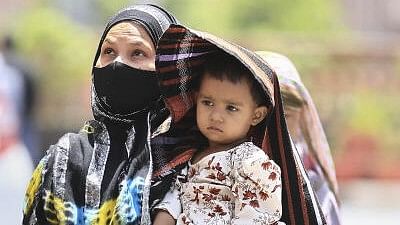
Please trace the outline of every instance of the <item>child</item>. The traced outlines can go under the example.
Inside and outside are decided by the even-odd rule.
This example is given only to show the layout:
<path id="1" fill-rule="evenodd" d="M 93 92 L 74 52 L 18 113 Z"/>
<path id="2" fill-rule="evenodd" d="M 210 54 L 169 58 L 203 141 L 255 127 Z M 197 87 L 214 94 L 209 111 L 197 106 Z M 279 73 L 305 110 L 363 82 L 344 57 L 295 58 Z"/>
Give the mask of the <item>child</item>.
<path id="1" fill-rule="evenodd" d="M 176 186 L 165 196 L 163 201 L 156 206 L 158 210 L 153 222 L 157 224 L 175 224 L 173 218 L 177 218 L 177 224 L 270 224 L 283 222 L 288 225 L 324 225 L 326 221 L 300 158 L 288 132 L 283 109 L 279 82 L 275 72 L 268 63 L 254 53 L 242 47 L 207 33 L 189 29 L 179 25 L 171 25 L 165 32 L 157 44 L 156 69 L 162 95 L 171 117 L 170 127 L 188 131 L 180 134 L 193 134 L 194 119 L 195 104 L 198 100 L 199 128 L 207 139 L 205 146 L 193 145 L 199 138 L 187 141 L 182 144 L 190 144 L 199 151 L 188 151 L 179 155 L 179 160 L 171 160 L 153 175 L 167 176 L 171 175 L 171 168 L 175 168 L 184 160 L 189 160 L 187 173 L 177 179 Z M 234 63 L 221 62 L 220 59 L 210 59 L 206 62 L 219 63 L 224 72 L 218 73 L 211 69 L 206 69 L 207 73 L 202 77 L 201 70 L 209 52 L 225 52 L 223 59 L 233 57 Z M 236 71 L 240 74 L 248 74 L 235 79 L 230 75 Z M 251 110 L 242 116 L 234 117 L 234 115 L 243 113 L 243 107 Z M 255 89 L 259 89 L 259 94 L 266 103 L 259 101 L 254 93 L 258 93 Z M 226 69 L 228 64 L 234 64 L 234 69 Z M 202 109 L 211 111 L 201 115 Z M 185 209 L 181 210 L 180 199 Z M 198 77 L 203 78 L 200 85 Z M 201 116 L 210 119 L 204 121 Z M 242 69 L 235 69 L 238 64 Z M 221 74 L 216 79 L 214 74 Z M 152 157 L 160 157 L 157 153 Z M 182 195 L 177 191 L 182 189 Z M 225 137 L 232 134 L 232 138 Z"/>
<path id="2" fill-rule="evenodd" d="M 163 210 L 158 212 L 154 224 L 166 224 L 166 220 L 175 225 L 173 218 L 177 220 L 177 224 L 275 224 L 281 217 L 281 174 L 279 166 L 267 157 L 264 151 L 252 143 L 250 137 L 251 129 L 262 121 L 266 117 L 268 110 L 267 98 L 263 90 L 247 68 L 236 59 L 226 53 L 218 52 L 207 57 L 196 97 L 196 119 L 199 130 L 207 139 L 206 145 L 196 151 L 185 169 L 181 171 L 173 189 L 156 208 Z M 165 211 L 169 211 L 169 217 Z"/>

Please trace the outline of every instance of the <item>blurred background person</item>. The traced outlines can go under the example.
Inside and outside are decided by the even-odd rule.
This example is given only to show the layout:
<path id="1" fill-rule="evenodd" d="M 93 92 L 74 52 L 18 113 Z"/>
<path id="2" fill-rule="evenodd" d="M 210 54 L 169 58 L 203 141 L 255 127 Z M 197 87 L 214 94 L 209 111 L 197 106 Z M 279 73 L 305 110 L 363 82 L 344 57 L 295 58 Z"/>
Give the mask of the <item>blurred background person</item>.
<path id="1" fill-rule="evenodd" d="M 311 182 L 311 184 L 316 193 L 321 205 L 322 210 L 329 225 L 340 225 L 340 216 L 338 204 L 339 200 L 338 184 L 333 160 L 329 145 L 316 108 L 311 97 L 303 83 L 297 70 L 291 61 L 286 57 L 277 53 L 264 51 L 256 53 L 262 56 L 275 71 L 277 73 L 281 87 L 282 97 L 286 120 L 290 134 L 303 162 Z"/>
<path id="2" fill-rule="evenodd" d="M 0 140 L 0 200 L 1 224 L 17 224 L 21 223 L 21 218 L 22 204 L 24 197 L 24 191 L 33 169 L 33 165 L 27 149 L 22 140 L 20 125 L 22 121 L 20 116 L 22 108 L 22 103 L 24 95 L 23 80 L 21 75 L 18 70 L 7 64 L 1 50 L 0 53 Z"/>
<path id="3" fill-rule="evenodd" d="M 43 154 L 43 152 L 39 150 L 39 138 L 38 131 L 35 119 L 34 111 L 35 107 L 37 92 L 36 94 L 35 78 L 32 67 L 27 63 L 25 58 L 21 56 L 17 53 L 14 38 L 10 35 L 6 35 L 3 39 L 2 44 L 3 48 L 2 49 L 4 60 L 7 64 L 17 70 L 19 76 L 21 81 L 21 92 L 22 92 L 20 101 L 18 102 L 20 108 L 18 116 L 20 117 L 20 133 L 21 139 L 27 148 L 34 165 L 38 163 Z"/>

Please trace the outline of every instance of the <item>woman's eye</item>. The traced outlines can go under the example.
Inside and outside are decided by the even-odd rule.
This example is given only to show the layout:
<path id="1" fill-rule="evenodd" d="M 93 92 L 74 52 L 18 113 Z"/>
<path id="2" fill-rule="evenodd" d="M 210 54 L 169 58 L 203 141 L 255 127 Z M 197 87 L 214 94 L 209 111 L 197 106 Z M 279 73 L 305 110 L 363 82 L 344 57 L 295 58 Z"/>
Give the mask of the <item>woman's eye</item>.
<path id="1" fill-rule="evenodd" d="M 207 100 L 202 100 L 201 103 L 206 106 L 213 106 L 213 103 L 211 101 Z"/>
<path id="2" fill-rule="evenodd" d="M 145 53 L 143 51 L 139 50 L 135 50 L 134 52 L 133 50 L 132 56 L 137 57 L 141 57 L 145 56 Z"/>
<path id="3" fill-rule="evenodd" d="M 228 105 L 226 109 L 229 111 L 236 112 L 234 111 L 238 111 L 238 108 L 234 106 L 230 105 Z"/>
<path id="4" fill-rule="evenodd" d="M 103 52 L 105 53 L 103 54 L 111 54 L 115 51 L 111 48 L 105 48 Z"/>

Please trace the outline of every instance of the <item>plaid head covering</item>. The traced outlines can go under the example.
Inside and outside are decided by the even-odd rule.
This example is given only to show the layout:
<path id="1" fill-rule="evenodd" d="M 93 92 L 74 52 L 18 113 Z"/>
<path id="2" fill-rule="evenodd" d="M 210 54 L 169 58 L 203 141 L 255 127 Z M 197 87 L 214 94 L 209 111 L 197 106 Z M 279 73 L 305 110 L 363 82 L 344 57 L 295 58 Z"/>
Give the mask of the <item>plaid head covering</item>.
<path id="1" fill-rule="evenodd" d="M 272 108 L 266 118 L 256 128 L 252 138 L 253 143 L 263 149 L 269 157 L 275 161 L 281 168 L 282 174 L 282 206 L 283 210 L 282 221 L 290 225 L 297 225 L 326 224 L 326 222 L 298 154 L 292 144 L 287 128 L 284 116 L 279 83 L 276 74 L 266 62 L 253 52 L 207 33 L 191 30 L 179 25 L 171 25 L 159 41 L 156 59 L 156 69 L 159 75 L 161 91 L 171 114 L 173 124 L 179 124 L 186 120 L 186 115 L 191 113 L 194 103 L 194 89 L 198 76 L 207 53 L 211 51 L 222 51 L 231 55 L 248 68 L 254 77 L 258 81 L 268 97 L 268 102 Z"/>

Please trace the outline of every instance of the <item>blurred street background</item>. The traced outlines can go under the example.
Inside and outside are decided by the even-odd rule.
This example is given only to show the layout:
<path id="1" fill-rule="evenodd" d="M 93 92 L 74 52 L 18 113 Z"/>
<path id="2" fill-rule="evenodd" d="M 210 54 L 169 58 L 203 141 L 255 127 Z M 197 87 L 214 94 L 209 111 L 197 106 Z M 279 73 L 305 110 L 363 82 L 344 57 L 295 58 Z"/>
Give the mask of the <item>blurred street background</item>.
<path id="1" fill-rule="evenodd" d="M 115 0 L 0 0 L 0 38 L 3 52 L 24 75 L 21 79 L 23 94 L 19 97 L 22 119 L 18 122 L 23 128 L 21 142 L 29 152 L 30 162 L 24 163 L 26 168 L 17 167 L 12 161 L 23 157 L 8 157 L 7 162 L 1 159 L 3 153 L 0 149 L 0 168 L 7 165 L 8 173 L 1 174 L 0 183 L 15 180 L 26 183 L 29 179 L 18 175 L 27 169 L 30 173 L 50 144 L 54 144 L 65 132 L 77 132 L 84 122 L 91 118 L 90 97 L 90 74 L 92 62 L 102 30 L 108 18 L 121 8 L 130 4 L 149 2 L 164 6 L 184 24 L 196 29 L 206 31 L 238 43 L 252 50 L 264 50 L 277 52 L 288 56 L 296 66 L 318 109 L 334 157 L 340 188 L 343 225 L 398 224 L 400 220 L 400 46 L 400 0 L 204 0 L 200 1 L 190 0 L 139 1 Z M 7 207 L 0 209 L 0 218 L 14 216 L 9 211 L 15 204 L 22 209 L 23 190 L 11 189 L 8 193 Z M 0 117 L 4 117 L 4 109 L 8 109 L 0 97 Z M 10 125 L 2 125 L 0 120 L 0 131 L 11 130 Z M 0 63 L 0 86 L 7 78 L 3 78 Z"/>

